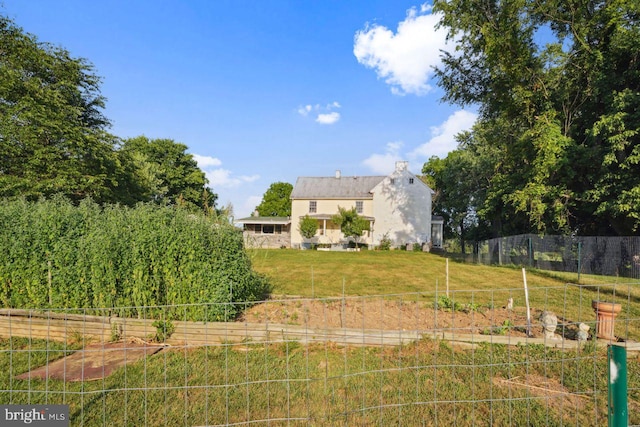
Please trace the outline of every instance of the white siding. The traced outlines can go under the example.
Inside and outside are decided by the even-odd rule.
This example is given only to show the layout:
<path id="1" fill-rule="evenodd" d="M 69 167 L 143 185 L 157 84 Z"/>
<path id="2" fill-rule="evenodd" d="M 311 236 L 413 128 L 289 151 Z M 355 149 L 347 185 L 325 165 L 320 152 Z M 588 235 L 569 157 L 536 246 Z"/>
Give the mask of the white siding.
<path id="1" fill-rule="evenodd" d="M 373 207 L 375 219 L 373 238 L 374 244 L 378 244 L 385 234 L 397 245 L 408 243 L 422 243 L 431 241 L 431 218 L 432 190 L 418 178 L 407 170 L 397 169 L 394 173 L 387 177 L 373 189 Z"/>

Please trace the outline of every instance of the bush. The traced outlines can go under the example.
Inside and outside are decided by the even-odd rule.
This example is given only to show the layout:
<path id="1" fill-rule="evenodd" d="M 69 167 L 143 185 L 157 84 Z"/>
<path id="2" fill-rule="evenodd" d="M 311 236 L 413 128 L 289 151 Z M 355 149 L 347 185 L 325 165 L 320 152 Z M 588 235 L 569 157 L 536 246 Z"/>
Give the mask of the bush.
<path id="1" fill-rule="evenodd" d="M 391 249 L 392 244 L 392 240 L 390 238 L 388 233 L 384 233 L 382 237 L 378 246 L 379 251 L 380 250 L 387 251 Z"/>
<path id="2" fill-rule="evenodd" d="M 159 306 L 171 306 L 163 311 L 168 320 L 226 320 L 234 318 L 251 302 L 264 299 L 271 287 L 265 278 L 252 271 L 250 260 L 244 250 L 241 233 L 226 221 L 190 213 L 182 209 L 141 204 L 134 208 L 115 206 L 101 207 L 88 199 L 75 206 L 61 196 L 33 203 L 22 200 L 0 203 L 0 253 L 4 255 L 0 263 L 0 302 L 4 307 L 31 308 L 104 308 L 107 315 L 115 307 L 128 307 L 117 313 L 123 316 L 151 317 L 161 312 Z"/>

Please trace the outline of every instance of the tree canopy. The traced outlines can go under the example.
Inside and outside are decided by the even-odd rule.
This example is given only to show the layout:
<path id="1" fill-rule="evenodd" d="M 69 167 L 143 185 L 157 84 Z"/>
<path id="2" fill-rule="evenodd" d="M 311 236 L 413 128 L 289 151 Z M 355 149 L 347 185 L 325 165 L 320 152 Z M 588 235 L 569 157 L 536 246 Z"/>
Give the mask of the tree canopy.
<path id="1" fill-rule="evenodd" d="M 108 132 L 110 122 L 104 115 L 105 100 L 100 91 L 101 80 L 90 63 L 82 58 L 75 58 L 64 48 L 41 42 L 34 36 L 26 33 L 8 18 L 0 14 L 0 197 L 15 199 L 24 197 L 30 200 L 61 194 L 76 202 L 88 197 L 99 203 L 116 203 L 132 205 L 138 202 L 155 202 L 161 204 L 175 204 L 207 211 L 214 209 L 217 196 L 206 186 L 206 178 L 191 155 L 186 152 L 187 146 L 168 139 L 133 138 L 123 141 Z"/>
<path id="2" fill-rule="evenodd" d="M 438 82 L 445 92 L 444 100 L 460 105 L 479 107 L 479 120 L 470 133 L 462 137 L 461 151 L 482 155 L 480 161 L 465 165 L 469 185 L 476 176 L 484 177 L 474 188 L 483 194 L 481 204 L 474 206 L 480 199 L 469 202 L 481 218 L 491 222 L 494 235 L 530 232 L 557 232 L 587 234 L 634 234 L 640 231 L 640 59 L 640 4 L 623 0 L 582 2 L 517 0 L 497 1 L 435 0 L 433 12 L 442 14 L 441 26 L 448 30 L 449 38 L 456 40 L 457 51 L 443 54 L 442 66 L 437 70 Z M 451 168 L 458 167 L 459 153 L 452 153 L 448 163 Z M 489 171 L 477 170 L 489 166 Z M 548 39 L 544 45 L 538 41 Z"/>
<path id="3" fill-rule="evenodd" d="M 100 92 L 100 78 L 96 75 L 92 65 L 85 60 L 72 57 L 66 49 L 39 42 L 34 36 L 26 34 L 9 19 L 0 15 L 0 196 L 23 195 L 32 199 L 57 193 L 63 193 L 76 200 L 89 196 L 99 201 L 112 201 L 117 183 L 113 180 L 120 166 L 113 150 L 117 139 L 106 132 L 109 122 L 102 113 L 105 101 Z"/>
<path id="4" fill-rule="evenodd" d="M 264 216 L 287 217 L 291 215 L 291 202 L 290 198 L 293 187 L 291 184 L 283 182 L 278 182 L 271 184 L 263 196 L 261 203 L 256 208 L 260 216 Z"/>
<path id="5" fill-rule="evenodd" d="M 187 146 L 169 139 L 150 139 L 144 136 L 124 140 L 120 149 L 121 153 L 134 164 L 134 169 L 137 175 L 136 180 L 140 185 L 142 192 L 139 196 L 142 200 L 163 204 L 182 204 L 192 208 L 208 209 L 214 207 L 217 196 L 207 186 L 207 180 L 204 173 L 200 170 L 192 155 L 186 152 Z"/>

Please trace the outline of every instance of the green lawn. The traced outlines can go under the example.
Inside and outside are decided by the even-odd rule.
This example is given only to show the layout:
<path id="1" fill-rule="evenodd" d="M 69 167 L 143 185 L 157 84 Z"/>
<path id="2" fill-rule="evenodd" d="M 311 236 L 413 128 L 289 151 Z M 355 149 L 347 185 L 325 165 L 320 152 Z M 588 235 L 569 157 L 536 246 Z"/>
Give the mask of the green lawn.
<path id="1" fill-rule="evenodd" d="M 73 426 L 250 425 L 292 426 L 408 425 L 607 425 L 607 351 L 589 343 L 579 350 L 560 350 L 537 345 L 508 346 L 486 343 L 470 349 L 451 347 L 448 343 L 424 339 L 406 346 L 350 348 L 329 343 L 304 346 L 296 341 L 281 341 L 274 335 L 272 343 L 226 343 L 201 348 L 176 346 L 122 368 L 103 380 L 80 383 L 66 383 L 55 380 L 16 381 L 15 376 L 64 355 L 71 346 L 29 339 L 0 339 L 0 401 L 7 403 L 69 403 Z M 276 295 L 326 297 L 364 295 L 425 301 L 423 307 L 433 307 L 437 290 L 441 296 L 446 291 L 446 260 L 438 255 L 415 252 L 327 252 L 282 250 L 251 251 L 254 269 L 270 277 Z M 573 320 L 593 320 L 592 299 L 614 299 L 624 305 L 623 320 L 616 328 L 619 336 L 638 337 L 640 311 L 637 285 L 610 280 L 607 286 L 567 285 L 560 274 L 527 271 L 532 306 L 547 308 Z M 518 268 L 500 268 L 449 262 L 450 297 L 460 303 L 490 304 L 503 303 L 509 295 L 521 306 L 524 299 L 522 271 Z M 630 356 L 628 367 L 629 411 L 631 424 L 640 424 L 640 364 L 635 362 L 638 356 Z"/>
<path id="2" fill-rule="evenodd" d="M 427 303 L 436 302 L 438 295 L 443 295 L 447 288 L 447 260 L 442 256 L 429 253 L 406 251 L 381 251 L 337 252 L 283 250 L 252 250 L 253 268 L 269 277 L 274 286 L 273 294 L 279 296 L 328 297 L 361 295 L 366 296 L 381 295 L 394 295 L 412 300 L 421 299 Z M 554 311 L 558 316 L 574 322 L 588 322 L 593 324 L 595 317 L 591 304 L 592 300 L 603 300 L 619 302 L 624 306 L 616 327 L 616 336 L 640 339 L 640 287 L 639 283 L 612 277 L 582 276 L 580 285 L 576 284 L 577 276 L 567 273 L 527 270 L 526 276 L 531 308 Z M 522 268 L 489 266 L 448 261 L 448 284 L 451 297 L 461 305 L 469 304 L 489 306 L 504 306 L 509 298 L 513 298 L 516 306 L 525 307 L 524 281 Z"/>
<path id="3" fill-rule="evenodd" d="M 268 276 L 274 285 L 274 294 L 309 296 L 341 296 L 344 280 L 346 295 L 376 295 L 434 291 L 437 287 L 444 292 L 446 285 L 446 259 L 438 255 L 427 253 L 407 251 L 385 251 L 335 252 L 288 250 L 251 250 L 254 269 Z M 449 285 L 451 290 L 494 289 L 509 289 L 522 286 L 523 280 L 521 270 L 512 268 L 499 268 L 480 265 L 472 265 L 449 261 Z M 563 281 L 540 275 L 528 275 L 528 285 L 532 287 L 551 287 L 561 285 Z"/>
<path id="4" fill-rule="evenodd" d="M 0 340 L 0 402 L 16 404 L 69 403 L 72 426 L 145 426 L 262 425 L 282 426 L 411 425 L 581 425 L 607 425 L 607 351 L 589 346 L 580 351 L 563 351 L 538 345 L 513 347 L 485 344 L 473 350 L 454 349 L 445 342 L 423 340 L 407 346 L 380 348 L 341 348 L 330 344 L 305 346 L 293 341 L 276 344 L 228 344 L 199 348 L 171 348 L 120 369 L 104 380 L 68 383 L 55 380 L 18 381 L 12 377 L 42 363 L 46 354 L 59 357 L 61 348 L 42 341 Z M 629 413 L 632 424 L 640 422 L 639 363 L 629 364 Z"/>

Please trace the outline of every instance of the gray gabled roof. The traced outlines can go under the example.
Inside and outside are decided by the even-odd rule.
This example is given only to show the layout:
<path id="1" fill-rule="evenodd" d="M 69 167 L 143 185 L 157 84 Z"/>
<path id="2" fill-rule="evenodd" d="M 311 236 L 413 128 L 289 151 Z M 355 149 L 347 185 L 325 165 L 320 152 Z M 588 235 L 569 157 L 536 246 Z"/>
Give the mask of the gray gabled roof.
<path id="1" fill-rule="evenodd" d="M 291 194 L 291 199 L 363 199 L 372 198 L 371 190 L 386 177 L 384 176 L 355 176 L 353 177 L 343 176 L 338 178 L 334 177 L 300 177 L 298 178 Z"/>

